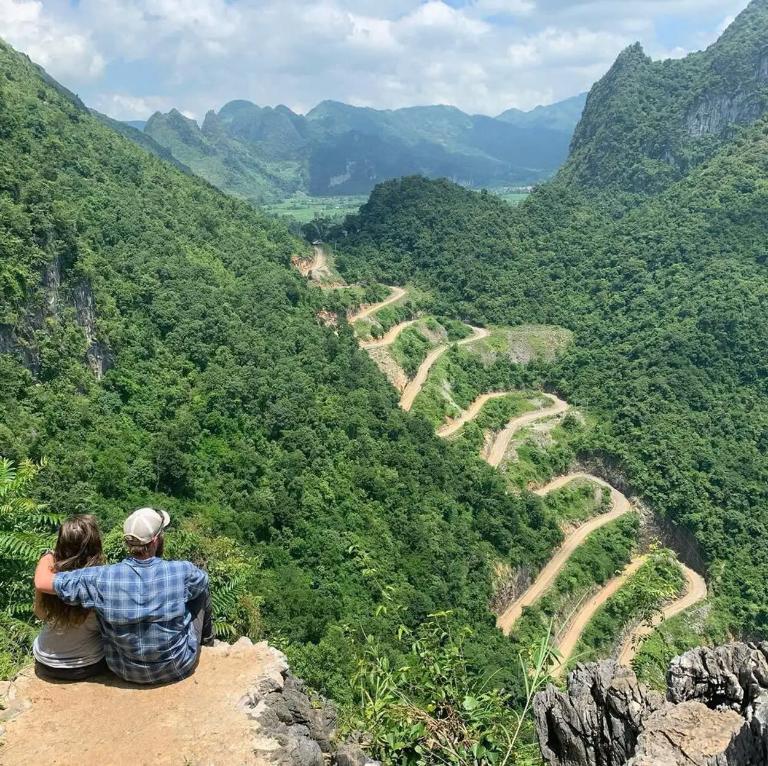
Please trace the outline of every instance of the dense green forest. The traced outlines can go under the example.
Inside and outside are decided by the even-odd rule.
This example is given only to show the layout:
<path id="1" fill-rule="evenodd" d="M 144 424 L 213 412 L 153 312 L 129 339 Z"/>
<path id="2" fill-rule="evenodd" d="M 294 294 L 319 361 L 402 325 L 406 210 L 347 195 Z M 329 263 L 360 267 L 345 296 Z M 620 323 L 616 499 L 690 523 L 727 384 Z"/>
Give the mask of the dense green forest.
<path id="1" fill-rule="evenodd" d="M 280 224 L 143 151 L 95 119 L 71 95 L 45 78 L 29 61 L 2 44 L 0 60 L 0 455 L 15 462 L 46 459 L 46 465 L 24 487 L 25 496 L 0 521 L 0 565 L 21 587 L 0 592 L 3 610 L 23 613 L 29 592 L 18 561 L 2 546 L 27 531 L 23 507 L 45 514 L 96 513 L 108 529 L 134 507 L 150 503 L 167 508 L 184 529 L 185 538 L 229 537 L 206 555 L 228 558 L 230 583 L 246 557 L 253 572 L 237 624 L 286 648 L 297 672 L 344 703 L 351 696 L 350 684 L 363 634 L 380 639 L 383 652 L 398 651 L 397 625 L 415 626 L 430 613 L 452 609 L 452 624 L 475 632 L 467 650 L 473 674 L 501 670 L 497 682 L 519 682 L 517 656 L 496 630 L 489 609 L 493 560 L 534 567 L 544 562 L 560 534 L 537 498 L 508 496 L 501 478 L 480 460 L 436 438 L 431 424 L 400 412 L 395 393 L 358 346 L 348 325 L 335 332 L 316 319 L 321 299 L 290 266 L 290 257 L 306 248 Z M 51 538 L 43 518 L 27 541 L 36 551 Z M 5 629 L 6 671 L 20 643 Z"/>

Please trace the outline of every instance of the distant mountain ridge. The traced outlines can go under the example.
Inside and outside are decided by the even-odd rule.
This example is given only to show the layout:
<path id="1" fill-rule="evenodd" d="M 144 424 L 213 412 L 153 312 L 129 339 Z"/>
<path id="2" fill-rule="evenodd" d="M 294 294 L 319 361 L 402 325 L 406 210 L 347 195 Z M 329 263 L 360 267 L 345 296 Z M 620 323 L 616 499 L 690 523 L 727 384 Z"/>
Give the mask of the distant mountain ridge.
<path id="1" fill-rule="evenodd" d="M 580 120 L 586 104 L 588 93 L 584 92 L 575 96 L 547 106 L 538 106 L 531 110 L 525 111 L 513 108 L 506 111 L 497 116 L 497 119 L 522 127 L 544 127 L 572 132 Z"/>
<path id="2" fill-rule="evenodd" d="M 174 109 L 167 113 L 155 113 L 144 126 L 143 134 L 170 152 L 177 161 L 226 192 L 258 204 L 278 200 L 300 191 L 316 196 L 366 194 L 378 183 L 390 178 L 413 174 L 448 178 L 470 188 L 529 185 L 551 177 L 564 162 L 586 95 L 528 112 L 509 110 L 497 118 L 465 113 L 455 107 L 440 105 L 386 110 L 358 107 L 325 100 L 303 116 L 285 106 L 261 107 L 243 99 L 229 102 L 217 112 L 209 110 L 200 126 Z"/>
<path id="3" fill-rule="evenodd" d="M 709 158 L 744 126 L 751 124 L 768 112 L 768 40 L 764 32 L 768 26 L 768 0 L 754 0 L 709 49 L 676 60 L 652 61 L 638 43 L 625 50 L 605 76 L 591 89 L 581 121 L 574 134 L 571 157 L 561 172 L 561 179 L 585 187 L 619 189 L 632 192 L 654 193 L 685 176 L 689 171 Z"/>

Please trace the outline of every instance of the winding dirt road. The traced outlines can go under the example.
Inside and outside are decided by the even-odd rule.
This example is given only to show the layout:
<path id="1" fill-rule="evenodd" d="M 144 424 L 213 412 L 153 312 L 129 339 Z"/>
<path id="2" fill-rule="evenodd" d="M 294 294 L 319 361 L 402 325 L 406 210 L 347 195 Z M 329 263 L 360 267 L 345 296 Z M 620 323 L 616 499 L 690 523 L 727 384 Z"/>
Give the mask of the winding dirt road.
<path id="1" fill-rule="evenodd" d="M 631 505 L 625 496 L 611 485 L 598 477 L 581 471 L 556 478 L 534 492 L 542 497 L 578 479 L 585 479 L 610 490 L 612 510 L 591 519 L 570 533 L 530 587 L 497 618 L 497 625 L 507 636 L 525 608 L 536 602 L 553 583 L 571 556 L 591 533 L 631 511 Z M 584 630 L 596 612 L 647 561 L 647 556 L 639 556 L 632 560 L 622 572 L 607 583 L 581 608 L 558 644 L 561 661 L 552 673 L 557 676 L 564 670 Z M 685 595 L 666 606 L 651 622 L 639 625 L 627 636 L 620 649 L 618 660 L 621 665 L 629 665 L 637 652 L 640 643 L 664 621 L 683 612 L 706 598 L 708 594 L 706 582 L 697 572 L 681 564 L 687 583 Z M 569 407 L 567 402 L 551 394 L 545 394 L 552 402 L 551 406 L 524 414 L 512 420 L 496 437 L 485 458 L 492 467 L 500 466 L 514 433 L 531 423 L 564 413 Z M 473 343 L 489 336 L 488 329 L 473 327 L 473 336 L 460 341 L 439 346 L 430 352 L 419 368 L 415 377 L 405 386 L 400 403 L 402 410 L 410 411 L 434 364 L 452 346 Z M 437 436 L 449 437 L 477 417 L 485 404 L 490 400 L 507 396 L 511 392 L 494 392 L 481 395 L 456 419 L 438 428 Z M 392 292 L 384 301 L 360 309 L 347 317 L 350 324 L 370 316 L 405 297 L 407 290 L 392 286 Z M 418 320 L 414 319 L 395 325 L 382 338 L 359 343 L 363 349 L 381 349 L 392 345 L 400 334 Z M 315 259 L 310 269 L 311 278 L 318 281 L 331 276 L 324 247 L 314 246 Z"/>
<path id="2" fill-rule="evenodd" d="M 393 345 L 399 335 L 406 329 L 410 327 L 420 320 L 412 319 L 401 323 L 393 327 L 384 335 L 380 338 L 367 341 L 361 341 L 359 345 L 362 349 L 367 350 L 386 347 Z"/>
<path id="3" fill-rule="evenodd" d="M 459 417 L 440 427 L 436 432 L 439 437 L 446 438 L 452 435 L 462 428 L 464 425 L 473 420 L 478 416 L 483 407 L 488 401 L 509 396 L 511 392 L 504 392 L 483 393 L 473 402 L 467 410 L 463 411 Z"/>
<path id="4" fill-rule="evenodd" d="M 634 658 L 644 638 L 648 637 L 662 622 L 679 614 L 707 598 L 708 594 L 706 582 L 702 576 L 687 566 L 680 564 L 686 579 L 686 590 L 683 596 L 662 609 L 661 614 L 657 614 L 652 620 L 650 624 L 646 623 L 637 626 L 627 637 L 621 647 L 617 661 L 622 665 L 629 666 Z"/>
<path id="5" fill-rule="evenodd" d="M 384 301 L 365 307 L 360 308 L 357 312 L 350 314 L 348 318 L 348 323 L 353 324 L 357 321 L 371 316 L 387 306 L 392 304 L 400 300 L 407 294 L 407 290 L 399 287 L 391 287 L 392 292 Z"/>
<path id="6" fill-rule="evenodd" d="M 493 467 L 497 467 L 501 464 L 510 442 L 515 433 L 524 427 L 534 422 L 566 412 L 569 408 L 568 403 L 551 394 L 544 395 L 552 401 L 552 406 L 526 413 L 510 421 L 504 429 L 497 434 L 486 457 L 487 462 Z"/>
<path id="7" fill-rule="evenodd" d="M 568 627 L 567 631 L 557 645 L 560 656 L 560 661 L 552 672 L 553 676 L 558 677 L 564 672 L 580 638 L 595 613 L 616 593 L 620 590 L 630 577 L 636 573 L 647 560 L 649 556 L 645 555 L 634 558 L 624 569 L 621 573 L 609 581 L 584 604 Z"/>
<path id="8" fill-rule="evenodd" d="M 550 560 L 541 571 L 531 586 L 497 618 L 497 625 L 505 635 L 509 634 L 512 628 L 521 615 L 524 608 L 533 604 L 549 589 L 568 560 L 591 533 L 631 511 L 631 505 L 625 496 L 597 477 L 583 473 L 574 473 L 556 479 L 535 493 L 545 495 L 561 487 L 578 478 L 588 479 L 611 489 L 612 510 L 591 519 L 569 534 Z"/>
<path id="9" fill-rule="evenodd" d="M 472 326 L 473 336 L 454 343 L 445 344 L 437 347 L 430 352 L 419 368 L 416 375 L 407 385 L 401 397 L 400 406 L 405 411 L 409 411 L 427 379 L 430 369 L 442 355 L 454 346 L 463 346 L 487 338 L 490 334 L 489 330 Z"/>

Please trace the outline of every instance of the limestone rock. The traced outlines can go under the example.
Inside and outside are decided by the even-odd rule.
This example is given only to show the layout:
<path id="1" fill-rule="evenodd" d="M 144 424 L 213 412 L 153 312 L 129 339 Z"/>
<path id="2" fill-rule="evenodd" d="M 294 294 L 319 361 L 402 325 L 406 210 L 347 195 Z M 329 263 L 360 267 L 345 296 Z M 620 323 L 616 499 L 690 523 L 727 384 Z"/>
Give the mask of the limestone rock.
<path id="1" fill-rule="evenodd" d="M 669 705 L 652 715 L 646 722 L 646 726 L 637 743 L 637 754 L 627 766 L 761 766 L 766 763 L 763 743 L 743 718 L 733 710 L 712 710 L 699 702 L 683 702 L 678 705 Z"/>
<path id="2" fill-rule="evenodd" d="M 667 702 L 638 683 L 633 672 L 610 661 L 578 666 L 569 679 L 567 693 L 550 686 L 536 697 L 534 704 L 537 731 L 544 759 L 552 766 L 763 766 L 768 763 L 768 643 L 734 643 L 714 649 L 702 648 L 685 653 L 673 661 L 667 675 L 668 687 Z"/>
<path id="3" fill-rule="evenodd" d="M 646 718 L 664 704 L 660 695 L 649 691 L 638 682 L 633 672 L 612 661 L 578 666 L 569 676 L 568 691 L 564 693 L 551 686 L 535 697 L 534 706 L 537 732 L 544 760 L 555 766 L 622 766 L 634 752 L 638 735 Z"/>
<path id="4" fill-rule="evenodd" d="M 379 762 L 371 760 L 362 749 L 360 746 L 352 743 L 347 743 L 338 748 L 334 760 L 336 766 L 380 766 Z"/>
<path id="5" fill-rule="evenodd" d="M 768 641 L 758 644 L 734 643 L 715 648 L 700 648 L 689 651 L 673 660 L 667 675 L 668 699 L 675 703 L 690 700 L 698 700 L 711 707 L 725 706 L 745 716 L 752 716 L 757 699 L 768 691 Z"/>

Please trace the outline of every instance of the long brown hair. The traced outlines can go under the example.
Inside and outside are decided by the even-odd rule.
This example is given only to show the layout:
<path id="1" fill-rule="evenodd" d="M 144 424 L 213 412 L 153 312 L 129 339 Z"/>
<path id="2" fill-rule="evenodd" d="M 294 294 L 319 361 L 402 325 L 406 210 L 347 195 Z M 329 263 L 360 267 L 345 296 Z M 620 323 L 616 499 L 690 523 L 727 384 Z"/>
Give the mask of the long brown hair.
<path id="1" fill-rule="evenodd" d="M 54 553 L 54 572 L 63 572 L 105 564 L 100 533 L 96 518 L 91 515 L 75 515 L 64 521 L 60 527 Z M 78 626 L 84 622 L 90 610 L 77 606 L 67 605 L 55 595 L 36 592 L 34 612 L 39 619 L 60 627 Z"/>

